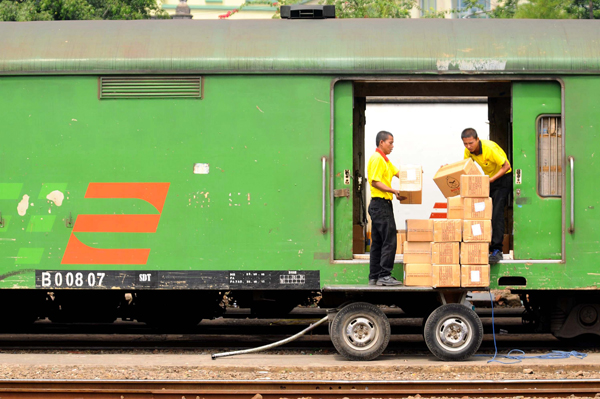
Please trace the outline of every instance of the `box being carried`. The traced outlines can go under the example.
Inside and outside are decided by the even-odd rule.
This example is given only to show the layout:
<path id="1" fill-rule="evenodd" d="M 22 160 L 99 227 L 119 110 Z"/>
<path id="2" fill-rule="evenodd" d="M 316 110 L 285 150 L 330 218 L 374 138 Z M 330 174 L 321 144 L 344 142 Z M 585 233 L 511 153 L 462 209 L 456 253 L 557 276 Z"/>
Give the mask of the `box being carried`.
<path id="1" fill-rule="evenodd" d="M 400 196 L 406 197 L 406 199 L 401 200 L 400 203 L 403 204 L 422 204 L 422 191 L 400 191 Z"/>
<path id="2" fill-rule="evenodd" d="M 403 263 L 405 264 L 409 263 L 416 264 L 430 264 L 432 259 L 431 255 L 432 253 L 431 242 L 412 242 L 406 241 L 403 246 L 404 254 Z"/>
<path id="3" fill-rule="evenodd" d="M 463 220 L 463 242 L 484 242 L 488 243 L 491 242 L 492 232 L 492 226 L 490 220 Z"/>
<path id="4" fill-rule="evenodd" d="M 460 263 L 465 265 L 488 264 L 489 260 L 489 243 L 470 242 L 472 243 L 462 243 L 460 249 Z"/>
<path id="5" fill-rule="evenodd" d="M 425 219 L 407 219 L 406 223 L 407 241 L 419 241 L 430 242 L 434 241 L 433 220 Z"/>
<path id="6" fill-rule="evenodd" d="M 433 179 L 436 184 L 446 198 L 456 196 L 460 194 L 461 183 L 460 178 L 463 175 L 481 175 L 480 171 L 472 160 L 469 158 L 464 160 L 443 166 L 438 170 Z"/>
<path id="7" fill-rule="evenodd" d="M 489 188 L 490 190 L 489 176 L 485 175 L 461 175 L 460 178 L 460 193 L 461 197 L 489 197 Z"/>
<path id="8" fill-rule="evenodd" d="M 459 248 L 460 244 L 457 242 L 446 242 L 440 243 L 436 242 L 432 244 L 431 264 L 460 264 L 459 253 Z"/>
<path id="9" fill-rule="evenodd" d="M 461 287 L 488 287 L 490 282 L 490 264 L 484 265 L 461 265 Z"/>
<path id="10" fill-rule="evenodd" d="M 432 287 L 432 264 L 404 264 L 404 286 L 423 286 Z"/>
<path id="11" fill-rule="evenodd" d="M 461 268 L 459 264 L 452 264 L 450 265 L 432 265 L 432 287 L 461 287 Z"/>
<path id="12" fill-rule="evenodd" d="M 458 219 L 442 219 L 440 220 L 434 220 L 434 242 L 460 242 L 462 239 L 462 220 Z"/>
<path id="13" fill-rule="evenodd" d="M 463 214 L 465 220 L 491 220 L 492 216 L 492 199 L 488 197 L 489 198 L 464 198 L 464 207 Z"/>
<path id="14" fill-rule="evenodd" d="M 422 167 L 419 165 L 401 165 L 399 169 L 400 185 L 400 195 L 408 198 L 400 202 L 403 204 L 422 204 Z"/>

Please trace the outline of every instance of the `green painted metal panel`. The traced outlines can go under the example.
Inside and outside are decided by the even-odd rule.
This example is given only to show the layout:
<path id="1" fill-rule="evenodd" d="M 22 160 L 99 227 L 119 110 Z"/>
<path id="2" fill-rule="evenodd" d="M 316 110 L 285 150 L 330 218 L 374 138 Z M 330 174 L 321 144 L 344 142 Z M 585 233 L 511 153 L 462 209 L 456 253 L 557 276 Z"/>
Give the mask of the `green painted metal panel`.
<path id="1" fill-rule="evenodd" d="M 542 73 L 561 71 L 565 73 L 598 73 L 600 69 L 600 46 L 595 38 L 600 36 L 600 27 L 595 21 L 547 20 L 481 20 L 340 19 L 291 21 L 287 20 L 178 21 L 63 21 L 19 23 L 10 22 L 0 23 L 0 74 L 46 74 L 197 73 L 289 73 L 398 74 L 433 73 L 463 74 Z"/>
<path id="2" fill-rule="evenodd" d="M 564 166 L 566 181 L 566 217 L 567 229 L 565 233 L 566 247 L 566 264 L 533 264 L 525 262 L 521 264 L 500 264 L 492 266 L 491 289 L 498 288 L 497 279 L 503 276 L 521 276 L 527 279 L 527 289 L 559 290 L 574 289 L 598 289 L 600 285 L 600 274 L 597 269 L 597 261 L 599 252 L 600 234 L 597 227 L 600 222 L 600 217 L 597 212 L 600 205 L 600 191 L 595 183 L 597 179 L 596 156 L 596 142 L 600 136 L 600 128 L 597 115 L 600 111 L 600 81 L 594 77 L 567 77 L 563 79 L 565 90 L 565 148 L 566 156 L 573 156 L 575 160 L 575 209 L 574 234 L 567 232 L 570 224 L 570 209 L 572 201 L 570 190 L 571 181 L 569 164 L 565 158 Z"/>
<path id="3" fill-rule="evenodd" d="M 23 184 L 21 183 L 0 183 L 0 200 L 8 200 L 10 199 L 15 200 L 19 197 Z"/>
<path id="4" fill-rule="evenodd" d="M 0 212 L 8 223 L 0 232 L 0 288 L 34 288 L 34 269 L 43 270 L 320 270 L 322 284 L 366 282 L 368 265 L 330 265 L 331 228 L 325 235 L 321 232 L 322 188 L 321 157 L 329 155 L 330 77 L 206 77 L 204 101 L 179 99 L 99 100 L 97 77 L 0 77 L 0 107 L 5 111 L 0 123 L 0 131 L 20 133 L 5 135 L 4 145 L 0 149 L 0 182 L 15 182 L 23 187 L 0 201 Z M 145 264 L 64 264 L 67 244 L 75 238 L 90 248 L 111 249 L 150 249 Z M 170 183 L 162 210 L 140 198 L 91 198 L 91 183 Z M 110 232 L 76 231 L 68 224 L 70 217 L 80 229 L 86 215 L 99 215 L 100 221 L 119 215 L 141 215 L 160 216 L 154 232 Z M 348 85 L 341 88 L 344 118 L 348 120 L 351 110 Z M 209 163 L 209 174 L 194 174 L 194 163 Z M 65 196 L 61 205 L 45 197 L 55 189 Z M 25 195 L 29 196 L 25 215 L 18 215 L 17 208 Z M 36 227 L 43 218 L 47 225 Z M 50 216 L 55 219 L 50 228 Z"/>
<path id="5" fill-rule="evenodd" d="M 353 217 L 353 183 L 351 178 L 345 184 L 345 171 L 349 171 L 349 177 L 353 175 L 352 171 L 353 159 L 352 153 L 353 121 L 353 91 L 352 82 L 347 81 L 336 83 L 334 90 L 334 181 L 334 189 L 341 190 L 348 190 L 349 195 L 345 197 L 338 197 L 334 199 L 334 253 L 335 259 L 353 259 L 353 231 L 352 227 Z"/>
<path id="6" fill-rule="evenodd" d="M 598 176 L 597 157 L 600 152 L 596 143 L 600 137 L 600 125 L 598 117 L 600 113 L 600 81 L 596 78 L 577 77 L 564 79 L 566 87 L 565 93 L 566 115 L 566 156 L 574 156 L 574 199 L 570 194 L 571 179 L 569 166 L 566 167 L 567 205 L 567 230 L 570 224 L 570 207 L 574 201 L 574 233 L 566 233 L 566 251 L 569 279 L 568 283 L 588 288 L 598 288 L 600 284 L 600 273 L 598 269 L 598 259 L 600 252 L 600 232 L 598 228 L 600 224 L 600 190 L 597 184 Z"/>
<path id="7" fill-rule="evenodd" d="M 537 161 L 538 155 L 538 140 L 536 123 L 539 116 L 547 114 L 561 114 L 561 88 L 559 82 L 518 82 L 513 84 L 513 171 L 520 169 L 522 173 L 522 184 L 513 184 L 514 212 L 514 253 L 515 259 L 561 259 L 562 235 L 562 200 L 559 198 L 541 197 L 538 192 L 538 181 L 539 177 Z"/>

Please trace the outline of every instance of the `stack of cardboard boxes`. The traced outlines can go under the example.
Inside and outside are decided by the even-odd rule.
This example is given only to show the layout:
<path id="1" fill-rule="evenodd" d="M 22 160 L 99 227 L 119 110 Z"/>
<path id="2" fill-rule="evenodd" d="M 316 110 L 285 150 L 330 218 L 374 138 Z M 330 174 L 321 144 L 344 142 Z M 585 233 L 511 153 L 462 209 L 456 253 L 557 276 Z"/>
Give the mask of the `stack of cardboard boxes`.
<path id="1" fill-rule="evenodd" d="M 434 234 L 433 229 L 433 220 L 418 220 L 410 219 L 406 221 L 406 242 L 404 242 L 404 284 L 408 286 L 432 286 L 432 243 Z"/>
<path id="2" fill-rule="evenodd" d="M 489 285 L 490 268 L 488 256 L 492 233 L 491 219 L 492 215 L 492 202 L 489 196 L 489 176 L 477 176 L 463 175 L 461 179 L 461 196 L 448 198 L 448 212 L 452 203 L 455 207 L 462 202 L 463 218 L 463 242 L 461 246 L 461 287 L 485 287 Z"/>
<path id="3" fill-rule="evenodd" d="M 406 241 L 403 246 L 404 252 L 404 285 L 411 286 L 454 287 L 487 287 L 489 283 L 488 249 L 491 238 L 491 221 L 492 207 L 489 195 L 489 177 L 481 174 L 470 158 L 441 168 L 433 179 L 448 199 L 448 214 L 446 220 L 406 220 Z"/>

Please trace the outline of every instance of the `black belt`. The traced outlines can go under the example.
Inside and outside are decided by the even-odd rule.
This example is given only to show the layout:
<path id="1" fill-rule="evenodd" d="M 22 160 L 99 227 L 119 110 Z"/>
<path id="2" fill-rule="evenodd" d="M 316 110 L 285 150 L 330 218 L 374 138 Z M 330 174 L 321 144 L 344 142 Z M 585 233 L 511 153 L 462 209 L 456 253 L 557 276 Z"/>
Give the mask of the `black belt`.
<path id="1" fill-rule="evenodd" d="M 386 199 L 379 197 L 372 197 L 372 200 L 378 200 L 388 202 L 388 203 L 392 203 L 392 201 L 388 199 Z"/>

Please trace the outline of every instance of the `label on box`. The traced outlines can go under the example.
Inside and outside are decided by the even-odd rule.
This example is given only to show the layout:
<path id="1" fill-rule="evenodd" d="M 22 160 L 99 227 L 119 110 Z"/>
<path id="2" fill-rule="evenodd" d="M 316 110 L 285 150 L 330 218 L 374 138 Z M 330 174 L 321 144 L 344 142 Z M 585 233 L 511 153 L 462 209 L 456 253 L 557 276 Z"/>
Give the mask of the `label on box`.
<path id="1" fill-rule="evenodd" d="M 474 208 L 475 212 L 483 212 L 485 209 L 485 202 L 478 202 L 474 204 Z"/>
<path id="2" fill-rule="evenodd" d="M 473 236 L 480 236 L 482 235 L 482 231 L 481 226 L 480 224 L 475 224 L 471 225 L 471 227 Z"/>
<path id="3" fill-rule="evenodd" d="M 471 281 L 474 282 L 479 282 L 481 281 L 480 276 L 480 271 L 476 270 L 472 270 L 471 273 Z"/>
<path id="4" fill-rule="evenodd" d="M 414 169 L 408 169 L 407 172 L 407 180 L 412 181 L 416 181 L 417 179 L 416 170 Z"/>

